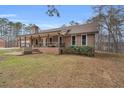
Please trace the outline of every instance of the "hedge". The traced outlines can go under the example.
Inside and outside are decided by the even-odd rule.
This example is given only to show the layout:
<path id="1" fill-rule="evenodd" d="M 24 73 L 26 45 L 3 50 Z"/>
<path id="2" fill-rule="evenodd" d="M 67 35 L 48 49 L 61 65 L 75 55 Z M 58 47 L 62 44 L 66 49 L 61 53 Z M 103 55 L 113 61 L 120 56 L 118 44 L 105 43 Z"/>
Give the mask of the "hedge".
<path id="1" fill-rule="evenodd" d="M 93 47 L 85 46 L 71 46 L 69 47 L 64 49 L 64 53 L 71 54 L 77 54 L 89 56 L 94 56 L 94 48 Z"/>

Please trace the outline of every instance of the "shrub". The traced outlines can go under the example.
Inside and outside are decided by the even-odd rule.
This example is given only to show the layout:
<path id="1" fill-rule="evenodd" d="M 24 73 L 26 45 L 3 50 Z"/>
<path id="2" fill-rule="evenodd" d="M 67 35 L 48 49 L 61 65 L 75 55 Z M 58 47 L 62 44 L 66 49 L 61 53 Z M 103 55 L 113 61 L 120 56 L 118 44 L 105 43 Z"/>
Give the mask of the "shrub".
<path id="1" fill-rule="evenodd" d="M 90 56 L 94 56 L 94 48 L 87 46 L 71 46 L 67 48 L 65 48 L 64 53 L 73 54 L 78 54 Z"/>

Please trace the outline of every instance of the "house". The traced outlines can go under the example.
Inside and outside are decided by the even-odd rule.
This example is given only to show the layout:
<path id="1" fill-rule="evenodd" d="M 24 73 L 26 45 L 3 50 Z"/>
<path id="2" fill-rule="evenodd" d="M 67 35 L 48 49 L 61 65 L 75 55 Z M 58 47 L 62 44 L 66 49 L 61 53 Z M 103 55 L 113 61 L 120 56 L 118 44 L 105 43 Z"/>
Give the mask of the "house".
<path id="1" fill-rule="evenodd" d="M 84 45 L 88 46 L 95 47 L 95 35 L 98 34 L 97 25 L 96 23 L 88 23 L 90 24 L 76 25 L 66 27 L 62 27 L 53 29 L 44 30 L 39 32 L 39 28 L 36 25 L 32 26 L 32 34 L 24 35 L 19 35 L 17 38 L 17 46 L 20 47 L 32 47 L 33 49 L 37 49 L 42 52 L 48 53 L 52 53 L 59 54 L 63 49 L 67 47 L 77 45 L 75 46 L 80 46 Z"/>

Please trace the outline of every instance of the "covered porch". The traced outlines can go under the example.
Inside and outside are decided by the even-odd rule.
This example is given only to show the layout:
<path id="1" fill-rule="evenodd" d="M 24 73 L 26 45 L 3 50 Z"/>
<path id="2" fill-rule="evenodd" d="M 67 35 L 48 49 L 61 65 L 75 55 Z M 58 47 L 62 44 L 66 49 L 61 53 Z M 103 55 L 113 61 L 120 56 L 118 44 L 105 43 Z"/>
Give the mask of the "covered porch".
<path id="1" fill-rule="evenodd" d="M 64 47 L 64 39 L 63 41 L 64 37 L 63 36 L 59 36 L 55 35 L 56 36 L 42 36 L 34 37 L 32 36 L 29 38 L 31 47 Z"/>
<path id="2" fill-rule="evenodd" d="M 64 35 L 59 34 L 61 33 L 56 33 L 55 32 L 51 33 L 45 33 L 39 34 L 27 35 L 19 36 L 17 39 L 17 47 L 64 47 L 65 46 L 64 39 Z"/>
<path id="3" fill-rule="evenodd" d="M 26 47 L 27 48 L 29 47 L 33 49 L 31 50 L 37 50 L 44 53 L 49 53 L 60 54 L 61 50 L 61 49 L 65 47 L 65 45 L 64 41 L 65 41 L 64 35 L 61 34 L 57 32 L 50 32 L 52 33 L 47 33 L 37 34 L 27 35 L 19 36 L 17 39 L 17 47 L 24 48 Z"/>

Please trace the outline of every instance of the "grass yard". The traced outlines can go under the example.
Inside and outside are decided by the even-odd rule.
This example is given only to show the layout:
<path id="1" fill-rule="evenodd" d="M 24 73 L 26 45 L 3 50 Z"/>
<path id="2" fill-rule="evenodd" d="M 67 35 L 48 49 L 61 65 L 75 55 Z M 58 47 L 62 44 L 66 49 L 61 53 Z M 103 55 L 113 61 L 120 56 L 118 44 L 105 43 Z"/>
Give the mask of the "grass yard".
<path id="1" fill-rule="evenodd" d="M 120 54 L 121 55 L 114 55 L 98 54 L 97 53 L 95 57 L 90 57 L 71 55 L 59 55 L 37 54 L 21 56 L 16 56 L 4 55 L 4 51 L 0 51 L 0 87 L 124 87 L 124 55 Z"/>

